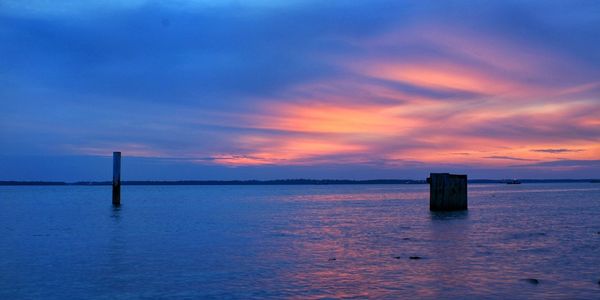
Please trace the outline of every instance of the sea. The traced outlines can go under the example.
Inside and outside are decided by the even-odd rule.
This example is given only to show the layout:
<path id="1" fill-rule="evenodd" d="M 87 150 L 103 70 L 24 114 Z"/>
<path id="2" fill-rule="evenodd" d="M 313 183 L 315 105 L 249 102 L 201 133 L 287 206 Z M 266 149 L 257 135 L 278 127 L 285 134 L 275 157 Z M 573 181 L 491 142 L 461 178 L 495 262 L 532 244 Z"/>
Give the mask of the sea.
<path id="1" fill-rule="evenodd" d="M 469 211 L 441 213 L 429 212 L 429 190 L 427 184 L 346 185 L 177 186 L 122 186 L 122 206 L 112 207 L 110 186 L 0 186 L 0 299 L 600 299 L 600 183 L 525 183 L 516 185 L 496 184 L 469 184 Z"/>

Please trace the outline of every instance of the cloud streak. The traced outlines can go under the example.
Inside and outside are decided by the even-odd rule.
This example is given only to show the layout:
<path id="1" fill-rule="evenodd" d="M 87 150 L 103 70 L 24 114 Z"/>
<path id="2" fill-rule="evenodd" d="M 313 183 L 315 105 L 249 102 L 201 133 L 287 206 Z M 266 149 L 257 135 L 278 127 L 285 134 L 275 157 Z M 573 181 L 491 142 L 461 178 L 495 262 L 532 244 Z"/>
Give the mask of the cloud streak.
<path id="1" fill-rule="evenodd" d="M 563 148 L 559 149 L 534 149 L 530 151 L 537 152 L 547 153 L 556 154 L 572 152 L 580 152 L 584 150 L 580 149 L 568 149 Z"/>

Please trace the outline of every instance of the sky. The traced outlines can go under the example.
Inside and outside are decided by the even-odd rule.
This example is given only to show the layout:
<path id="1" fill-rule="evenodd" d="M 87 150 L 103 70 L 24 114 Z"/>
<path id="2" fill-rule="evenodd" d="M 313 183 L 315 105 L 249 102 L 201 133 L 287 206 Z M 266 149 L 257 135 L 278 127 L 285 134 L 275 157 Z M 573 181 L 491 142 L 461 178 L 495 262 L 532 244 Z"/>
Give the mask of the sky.
<path id="1" fill-rule="evenodd" d="M 465 173 L 471 178 L 600 178 L 600 1 L 265 1 L 151 1 L 1 0 L 0 11 L 0 180 L 110 180 L 112 151 L 123 152 L 123 180 L 326 178 L 341 179 L 424 178 L 431 172 Z"/>

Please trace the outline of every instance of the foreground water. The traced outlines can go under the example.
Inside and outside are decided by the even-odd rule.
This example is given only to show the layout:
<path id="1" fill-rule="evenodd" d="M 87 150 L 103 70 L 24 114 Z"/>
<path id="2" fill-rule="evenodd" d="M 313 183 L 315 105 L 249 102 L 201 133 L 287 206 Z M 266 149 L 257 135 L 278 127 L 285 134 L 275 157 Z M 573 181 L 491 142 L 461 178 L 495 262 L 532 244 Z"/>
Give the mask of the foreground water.
<path id="1" fill-rule="evenodd" d="M 600 184 L 571 184 L 469 185 L 470 208 L 467 213 L 434 214 L 428 211 L 428 185 L 248 186 L 124 186 L 121 209 L 114 209 L 110 202 L 110 187 L 65 186 L 61 187 L 0 187 L 0 299 L 38 298 L 49 299 L 82 298 L 278 298 L 376 298 L 469 299 L 474 298 L 547 299 L 600 299 Z"/>

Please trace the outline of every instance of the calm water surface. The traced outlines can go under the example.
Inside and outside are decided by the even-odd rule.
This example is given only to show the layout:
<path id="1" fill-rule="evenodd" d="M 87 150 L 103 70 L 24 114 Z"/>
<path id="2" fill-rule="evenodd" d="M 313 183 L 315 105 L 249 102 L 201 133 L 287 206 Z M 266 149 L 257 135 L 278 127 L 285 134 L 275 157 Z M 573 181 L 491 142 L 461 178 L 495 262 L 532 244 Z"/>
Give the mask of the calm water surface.
<path id="1" fill-rule="evenodd" d="M 122 194 L 123 204 L 120 209 L 112 208 L 110 187 L 0 187 L 0 299 L 131 298 L 249 299 L 254 298 L 369 298 L 474 299 L 478 298 L 519 299 L 600 299 L 600 184 L 572 184 L 469 185 L 469 212 L 438 214 L 428 212 L 428 185 L 247 186 L 124 186 Z M 538 279 L 538 285 L 527 279 Z M 416 255 L 423 259 L 408 259 Z"/>

